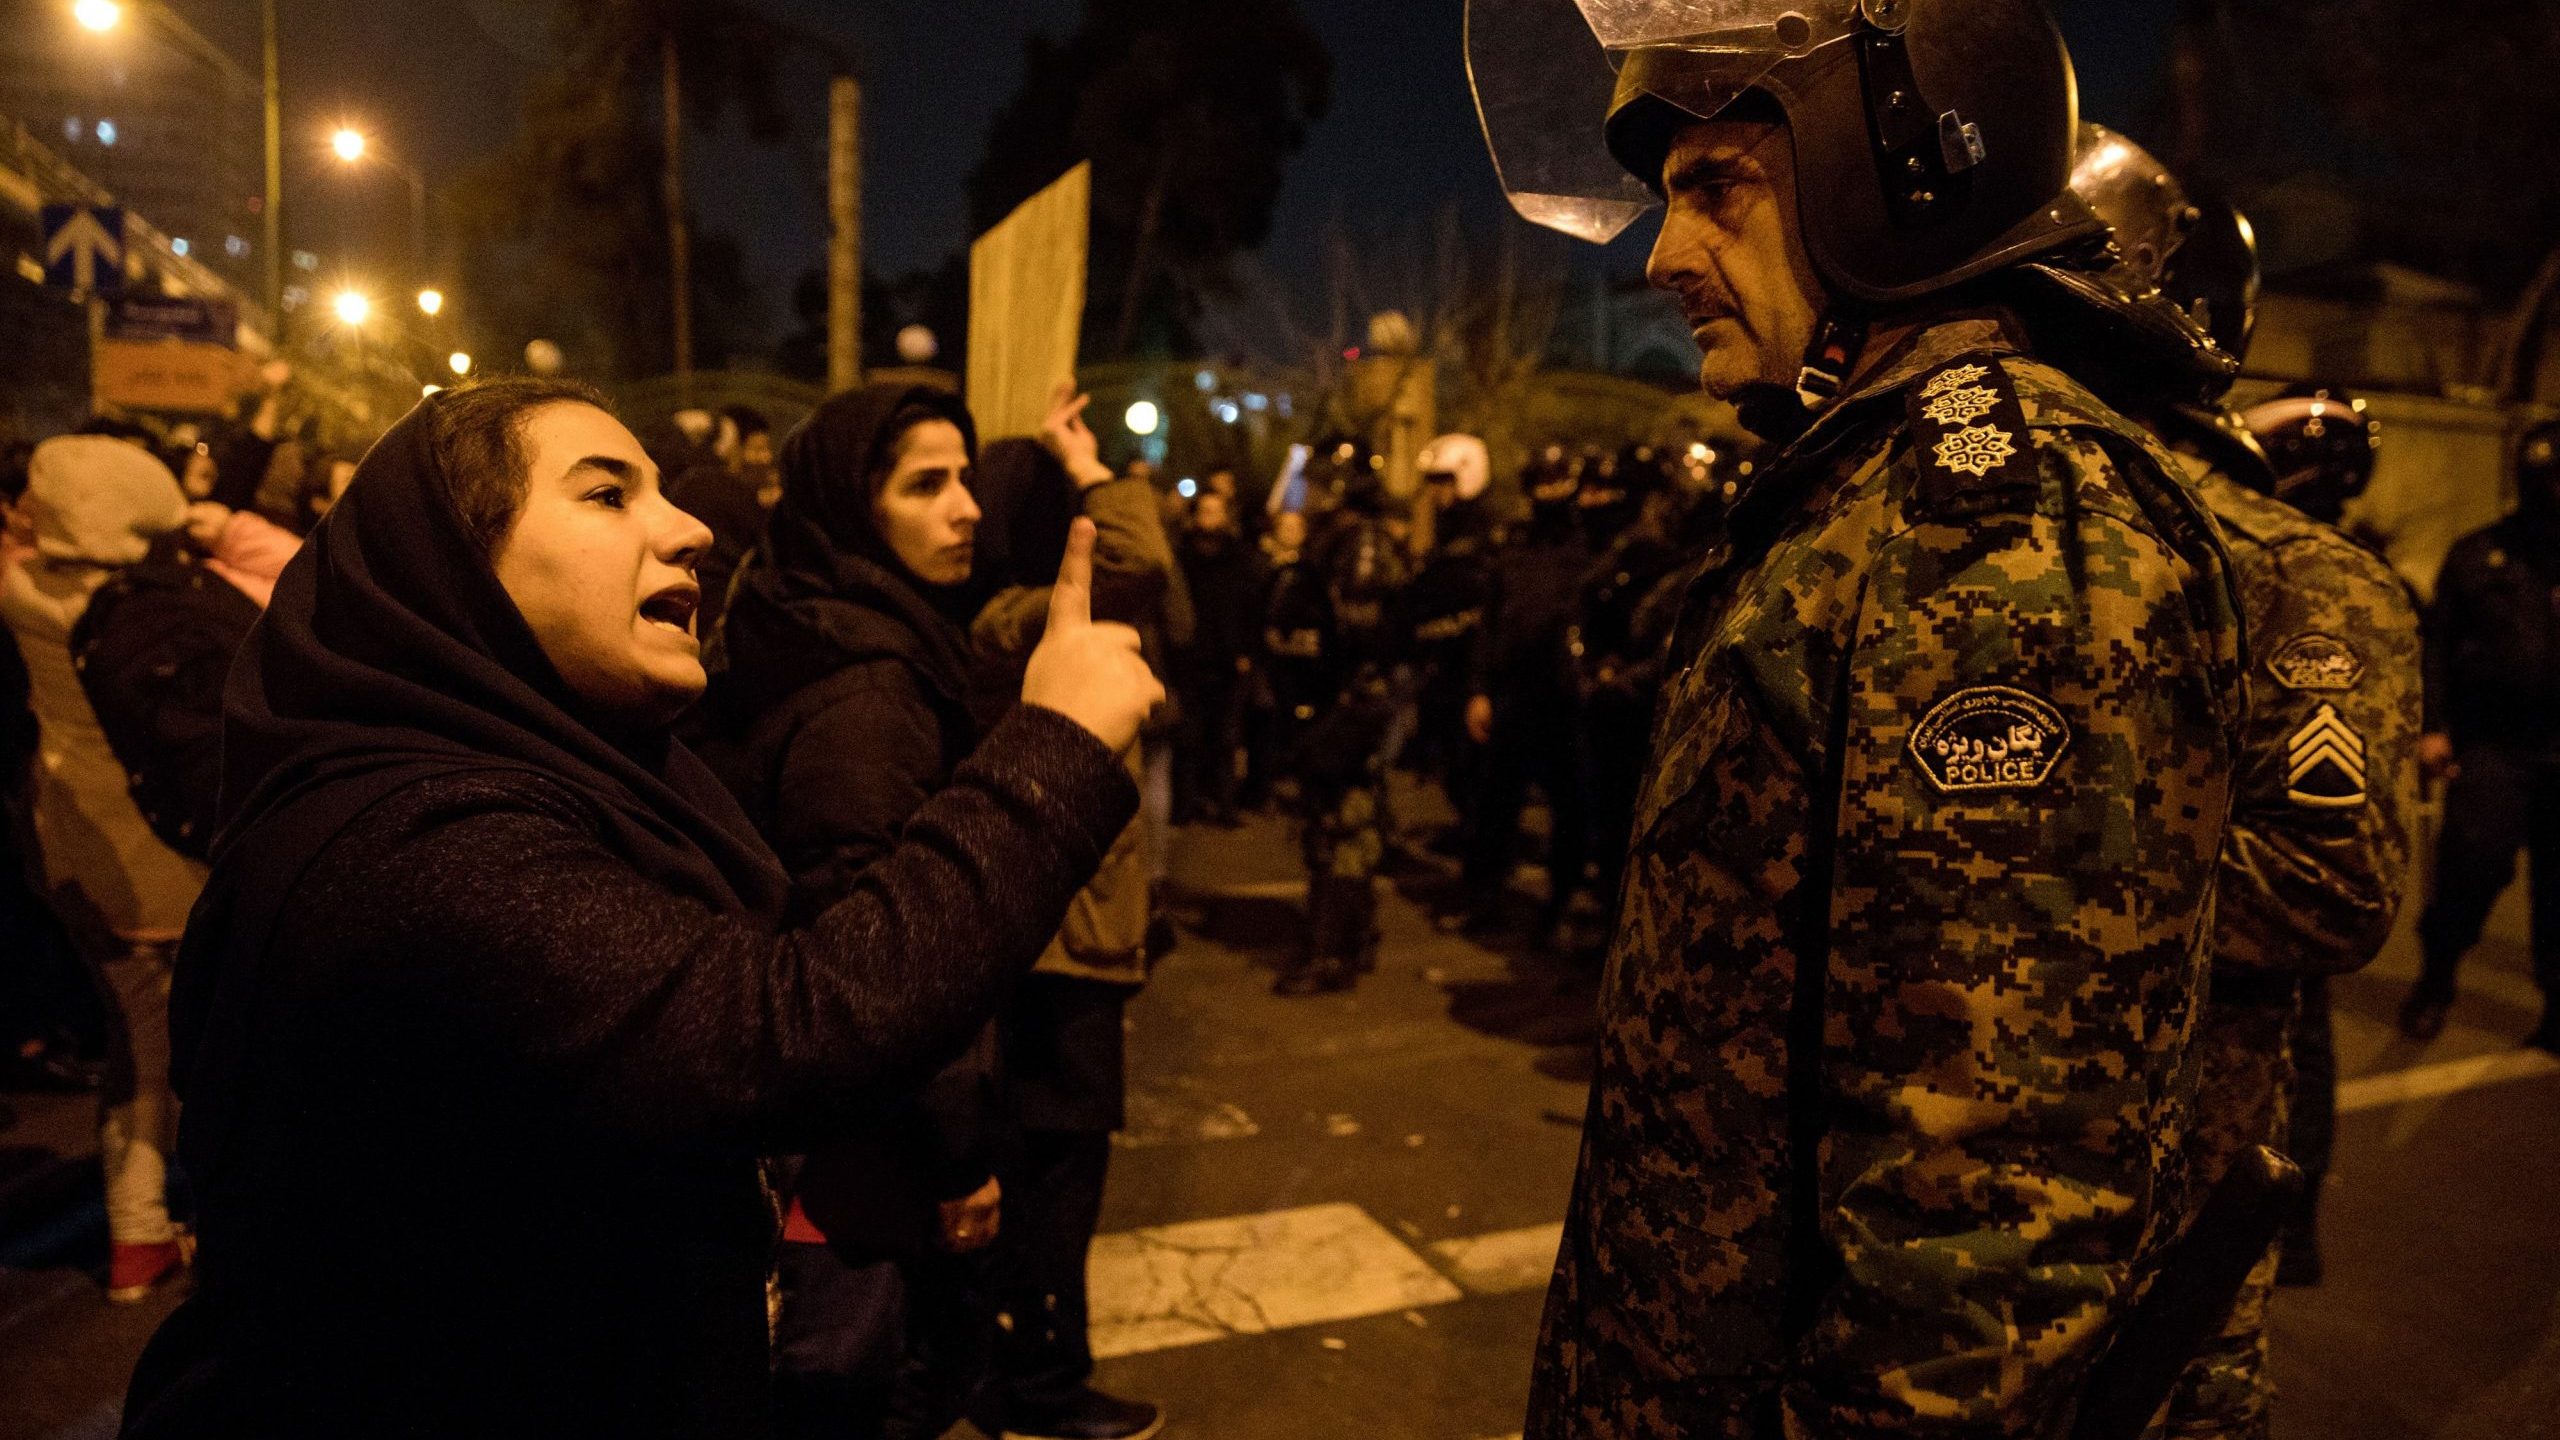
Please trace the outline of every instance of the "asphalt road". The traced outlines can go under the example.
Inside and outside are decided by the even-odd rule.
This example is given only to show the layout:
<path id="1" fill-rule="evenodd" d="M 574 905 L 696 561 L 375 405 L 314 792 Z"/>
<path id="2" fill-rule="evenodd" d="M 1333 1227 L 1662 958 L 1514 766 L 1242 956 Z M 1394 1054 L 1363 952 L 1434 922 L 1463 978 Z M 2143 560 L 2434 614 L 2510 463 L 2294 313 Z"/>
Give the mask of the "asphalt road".
<path id="1" fill-rule="evenodd" d="M 1102 1385 L 1166 1405 L 1168 1440 L 1330 1440 L 1341 1435 L 1479 1440 L 1519 1431 L 1538 1310 L 1575 1157 L 1590 1035 L 1590 977 L 1570 965 L 1434 934 L 1413 898 L 1446 881 L 1425 867 L 1399 877 L 1379 970 L 1350 995 L 1287 1002 L 1269 995 L 1270 967 L 1291 943 L 1301 891 L 1285 829 L 1260 820 L 1239 831 L 1191 831 L 1177 850 L 1184 942 L 1130 1012 L 1131 1124 L 1119 1147 L 1094 1272 Z M 2533 1440 L 2560 1435 L 2560 1067 L 2513 1051 L 2535 1007 L 2512 902 L 2468 970 L 2452 1029 L 2424 1051 L 2394 1037 L 2389 1020 L 2415 964 L 2405 934 L 2376 968 L 2337 987 L 2346 1105 L 2325 1221 L 2328 1281 L 2278 1298 L 2279 1440 Z M 95 1205 L 14 1207 L 0 1247 L 0 1440 L 111 1435 L 124 1372 L 168 1302 L 119 1311 L 98 1298 L 103 1228 Z M 79 1148 L 81 1102 L 13 1100 L 28 1117 L 0 1139 L 0 1185 L 40 1151 Z"/>

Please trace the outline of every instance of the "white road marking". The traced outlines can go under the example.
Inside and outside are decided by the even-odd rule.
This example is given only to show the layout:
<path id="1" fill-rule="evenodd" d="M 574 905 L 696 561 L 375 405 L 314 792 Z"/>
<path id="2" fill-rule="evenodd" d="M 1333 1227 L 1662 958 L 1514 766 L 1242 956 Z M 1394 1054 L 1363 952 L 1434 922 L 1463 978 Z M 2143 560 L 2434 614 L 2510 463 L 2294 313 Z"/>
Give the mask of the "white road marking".
<path id="1" fill-rule="evenodd" d="M 2522 1049 L 2427 1065 L 2343 1082 L 2338 1088 L 2337 1110 L 2345 1114 L 2424 1099 L 2436 1098 L 2487 1085 L 2560 1073 L 2560 1059 L 2538 1049 Z"/>
<path id="2" fill-rule="evenodd" d="M 1096 1239 L 1088 1263 L 1094 1353 L 1108 1358 L 1322 1323 L 1368 1317 L 1459 1300 L 1462 1292 L 1357 1206 L 1333 1204 L 1149 1228 Z"/>
<path id="3" fill-rule="evenodd" d="M 1471 1294 L 1492 1295 L 1545 1289 L 1553 1273 L 1564 1230 L 1561 1222 L 1442 1241 L 1429 1247 L 1442 1269 Z"/>

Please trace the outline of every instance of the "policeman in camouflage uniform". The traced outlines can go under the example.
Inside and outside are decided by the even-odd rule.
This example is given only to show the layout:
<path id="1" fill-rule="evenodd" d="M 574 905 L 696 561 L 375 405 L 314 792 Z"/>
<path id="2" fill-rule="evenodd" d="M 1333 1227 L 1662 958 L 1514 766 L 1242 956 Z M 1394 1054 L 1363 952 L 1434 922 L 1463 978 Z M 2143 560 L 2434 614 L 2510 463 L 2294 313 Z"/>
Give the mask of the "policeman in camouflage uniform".
<path id="1" fill-rule="evenodd" d="M 2404 582 L 2388 564 L 2332 528 L 2372 476 L 2372 451 L 2361 415 L 2347 404 L 2289 397 L 2253 412 L 2272 433 L 2297 435 L 2305 424 L 2350 432 L 2361 467 L 2287 466 L 2281 476 L 2249 426 L 2223 406 L 2127 399 L 2181 458 L 2223 529 L 2257 666 L 2231 831 L 2222 853 L 2210 999 L 2195 1039 L 2202 1067 L 2190 1153 L 2195 1184 L 2213 1186 L 2250 1146 L 2291 1149 L 2286 1118 L 2295 1080 L 2290 1043 L 2306 985 L 2319 984 L 2317 1025 L 2327 1027 L 2325 978 L 2366 966 L 2388 939 L 2407 886 L 2422 710 L 2418 618 Z M 2227 204 L 2192 202 L 2176 179 L 2140 146 L 2099 126 L 2084 125 L 2073 188 L 2114 230 L 2120 253 L 2209 326 L 2227 354 L 2246 357 L 2259 274 L 2249 227 Z M 2273 1390 L 2266 1373 L 2267 1312 L 2278 1261 L 2272 1248 L 2250 1277 L 2221 1333 L 2187 1371 L 2169 1407 L 2168 1435 L 2264 1440 Z"/>
<path id="2" fill-rule="evenodd" d="M 1669 204 L 1650 273 L 1683 299 L 1705 355 L 1701 380 L 1776 442 L 1684 598 L 1601 999 L 1603 1020 L 1584 1147 L 1536 1361 L 1530 1437 L 2066 1436 L 2088 1372 L 2190 1212 L 2186 1157 L 2208 923 L 2245 709 L 2241 624 L 2213 524 L 2157 442 L 2040 354 L 2093 352 L 2227 375 L 2231 367 L 2181 313 L 2108 276 L 2103 226 L 2068 192 L 2075 124 L 2070 59 L 2033 0 L 1660 1 L 1656 5 L 1472 0 L 1471 67 L 1503 176 L 1523 214 L 1603 239 L 1640 215 L 1652 184 Z M 1614 188 L 1547 148 L 1563 121 L 1529 123 L 1540 89 L 1615 95 L 1605 136 L 1634 183 Z"/>
<path id="3" fill-rule="evenodd" d="M 1400 595 L 1410 576 L 1406 556 L 1385 522 L 1386 494 L 1379 458 L 1361 444 L 1343 442 L 1322 447 L 1309 466 L 1309 494 L 1322 496 L 1328 515 L 1310 537 L 1304 562 L 1321 598 L 1307 612 L 1317 623 L 1313 676 L 1322 702 L 1289 758 L 1300 792 L 1302 854 L 1310 874 L 1306 943 L 1273 987 L 1282 996 L 1304 996 L 1348 989 L 1373 963 L 1377 937 L 1375 879 L 1385 856 L 1385 744 L 1399 704 L 1392 678 Z"/>

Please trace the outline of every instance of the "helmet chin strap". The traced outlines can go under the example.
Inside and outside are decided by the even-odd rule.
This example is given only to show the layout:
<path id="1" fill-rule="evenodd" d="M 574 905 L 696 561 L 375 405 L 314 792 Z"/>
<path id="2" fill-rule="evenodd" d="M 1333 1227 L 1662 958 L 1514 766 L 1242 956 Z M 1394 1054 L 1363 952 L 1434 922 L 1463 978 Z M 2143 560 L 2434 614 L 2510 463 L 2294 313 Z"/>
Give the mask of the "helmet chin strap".
<path id="1" fill-rule="evenodd" d="M 1821 411 L 1837 400 L 1863 349 L 1869 328 L 1864 322 L 1845 319 L 1836 306 L 1825 310 L 1818 322 L 1792 388 L 1773 382 L 1760 382 L 1741 388 L 1734 401 L 1741 423 L 1753 433 L 1774 444 L 1786 445 L 1802 434 Z"/>

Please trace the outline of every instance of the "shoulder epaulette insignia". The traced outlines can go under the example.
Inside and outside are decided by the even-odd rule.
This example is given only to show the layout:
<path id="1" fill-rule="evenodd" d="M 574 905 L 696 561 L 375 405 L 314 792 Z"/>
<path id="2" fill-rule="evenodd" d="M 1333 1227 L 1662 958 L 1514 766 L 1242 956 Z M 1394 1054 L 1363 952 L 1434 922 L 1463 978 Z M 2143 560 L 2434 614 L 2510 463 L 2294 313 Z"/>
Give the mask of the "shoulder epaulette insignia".
<path id="1" fill-rule="evenodd" d="M 2033 483 L 2024 410 L 2012 382 L 1999 366 L 1978 361 L 1961 361 L 1942 368 L 1917 382 L 1909 391 L 1909 427 L 1921 470 L 1921 495 L 1924 500 L 1945 500 L 1968 491 Z"/>

